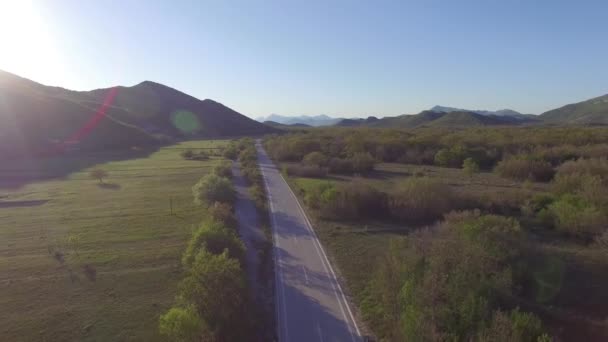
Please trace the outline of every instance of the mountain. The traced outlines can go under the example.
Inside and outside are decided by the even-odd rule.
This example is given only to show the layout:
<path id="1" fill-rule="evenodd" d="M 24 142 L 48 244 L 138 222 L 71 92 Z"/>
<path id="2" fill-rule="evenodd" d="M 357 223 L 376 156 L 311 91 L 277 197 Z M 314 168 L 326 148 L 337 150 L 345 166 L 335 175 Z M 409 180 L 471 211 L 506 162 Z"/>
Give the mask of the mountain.
<path id="1" fill-rule="evenodd" d="M 284 124 L 273 121 L 264 121 L 263 123 L 268 126 L 273 127 L 280 129 L 296 129 L 309 128 L 313 126 L 299 123 L 291 124 Z"/>
<path id="2" fill-rule="evenodd" d="M 369 117 L 365 119 L 361 118 L 353 119 L 342 119 L 338 122 L 334 125 L 336 126 L 343 127 L 349 127 L 365 125 L 370 125 L 380 120 L 377 117 L 373 116 L 369 116 Z"/>
<path id="3" fill-rule="evenodd" d="M 90 91 L 73 91 L 57 87 L 46 86 L 0 70 L 0 155 L 28 153 L 39 154 L 67 147 L 81 149 L 97 149 L 126 148 L 160 143 L 159 138 L 174 139 L 254 135 L 277 132 L 278 130 L 255 121 L 213 100 L 200 100 L 164 85 L 147 81 L 131 87 L 120 86 Z"/>
<path id="4" fill-rule="evenodd" d="M 448 107 L 436 105 L 430 109 L 430 111 L 447 113 L 454 112 L 470 112 L 478 114 L 487 116 L 491 115 L 498 116 L 507 116 L 519 118 L 530 118 L 531 114 L 523 114 L 513 110 L 509 109 L 504 109 L 495 111 L 483 110 L 470 110 L 451 107 Z"/>
<path id="5" fill-rule="evenodd" d="M 538 117 L 545 122 L 553 124 L 578 124 L 595 125 L 593 124 L 603 125 L 608 124 L 608 94 L 581 102 L 571 104 L 552 110 L 545 112 Z"/>
<path id="6" fill-rule="evenodd" d="M 322 115 L 310 116 L 306 115 L 298 116 L 285 116 L 277 114 L 272 114 L 266 117 L 259 117 L 255 119 L 260 122 L 270 121 L 285 125 L 302 124 L 315 127 L 322 126 L 330 126 L 335 124 L 342 120 L 341 118 L 333 118 L 326 115 Z"/>
<path id="7" fill-rule="evenodd" d="M 362 125 L 373 127 L 398 128 L 436 127 L 464 127 L 483 126 L 506 125 L 520 125 L 535 122 L 535 120 L 524 118 L 515 118 L 510 116 L 484 115 L 468 111 L 454 111 L 446 112 L 426 110 L 418 114 L 412 115 L 402 115 L 394 117 L 386 117 L 373 122 L 369 124 Z"/>

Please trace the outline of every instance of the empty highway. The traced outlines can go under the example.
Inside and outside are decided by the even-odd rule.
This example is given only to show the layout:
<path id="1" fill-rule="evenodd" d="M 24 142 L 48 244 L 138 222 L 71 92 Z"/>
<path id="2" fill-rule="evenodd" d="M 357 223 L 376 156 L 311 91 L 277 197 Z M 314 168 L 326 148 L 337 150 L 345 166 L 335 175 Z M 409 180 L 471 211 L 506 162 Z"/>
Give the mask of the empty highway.
<path id="1" fill-rule="evenodd" d="M 275 301 L 277 316 L 277 332 L 279 341 L 319 341 L 323 342 L 344 341 L 361 341 L 360 333 L 348 304 L 329 261 L 304 212 L 292 191 L 258 141 L 257 148 L 260 166 L 268 195 L 274 244 L 275 272 Z"/>

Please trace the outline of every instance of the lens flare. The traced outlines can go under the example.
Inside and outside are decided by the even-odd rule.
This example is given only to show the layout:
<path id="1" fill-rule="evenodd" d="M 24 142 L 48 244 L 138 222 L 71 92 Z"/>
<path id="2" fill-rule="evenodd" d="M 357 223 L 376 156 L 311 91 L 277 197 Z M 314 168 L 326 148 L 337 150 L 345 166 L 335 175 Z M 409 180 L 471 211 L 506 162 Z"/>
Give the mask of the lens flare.
<path id="1" fill-rule="evenodd" d="M 192 112 L 184 110 L 179 110 L 172 113 L 171 119 L 173 126 L 177 128 L 181 132 L 186 134 L 190 134 L 197 133 L 202 128 L 198 119 Z"/>

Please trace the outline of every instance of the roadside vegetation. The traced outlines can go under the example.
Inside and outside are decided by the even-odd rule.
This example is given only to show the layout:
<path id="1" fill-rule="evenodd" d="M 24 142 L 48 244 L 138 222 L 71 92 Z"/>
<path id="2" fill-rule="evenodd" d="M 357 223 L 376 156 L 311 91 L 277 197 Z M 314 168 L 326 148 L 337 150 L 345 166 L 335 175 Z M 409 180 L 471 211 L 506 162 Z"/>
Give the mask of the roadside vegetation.
<path id="1" fill-rule="evenodd" d="M 182 256 L 182 265 L 184 269 L 184 277 L 179 285 L 175 305 L 160 317 L 159 328 L 160 332 L 172 341 L 241 341 L 252 332 L 252 304 L 247 287 L 245 272 L 245 248 L 238 235 L 237 222 L 233 213 L 233 206 L 235 198 L 235 191 L 230 179 L 223 176 L 229 174 L 226 170 L 227 165 L 223 163 L 215 167 L 213 172 L 201 178 L 192 188 L 192 192 L 195 204 L 203 207 L 206 213 L 202 222 L 193 232 L 186 249 Z"/>
<path id="2" fill-rule="evenodd" d="M 392 341 L 413 340 L 544 341 L 579 338 L 598 340 L 607 338 L 608 297 L 599 290 L 608 285 L 607 237 L 608 233 L 608 129 L 599 127 L 565 127 L 526 128 L 505 127 L 464 130 L 424 129 L 406 131 L 385 129 L 317 129 L 266 138 L 266 150 L 289 177 L 289 182 L 314 218 L 317 232 L 337 263 L 360 310 L 360 315 L 378 338 Z M 580 298 L 580 293 L 585 293 L 589 300 Z"/>

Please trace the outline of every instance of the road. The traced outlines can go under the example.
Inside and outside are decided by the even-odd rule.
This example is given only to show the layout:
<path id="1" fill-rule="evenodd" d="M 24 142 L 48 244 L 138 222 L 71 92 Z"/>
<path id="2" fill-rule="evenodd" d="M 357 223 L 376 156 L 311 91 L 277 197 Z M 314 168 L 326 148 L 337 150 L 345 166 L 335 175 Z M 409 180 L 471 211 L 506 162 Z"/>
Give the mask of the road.
<path id="1" fill-rule="evenodd" d="M 277 333 L 280 341 L 330 342 L 339 341 L 361 341 L 361 336 L 346 298 L 337 280 L 336 275 L 302 207 L 281 174 L 272 162 L 259 142 L 256 144 L 260 167 L 265 182 L 268 195 L 274 244 L 275 272 L 275 289 L 277 320 Z"/>

